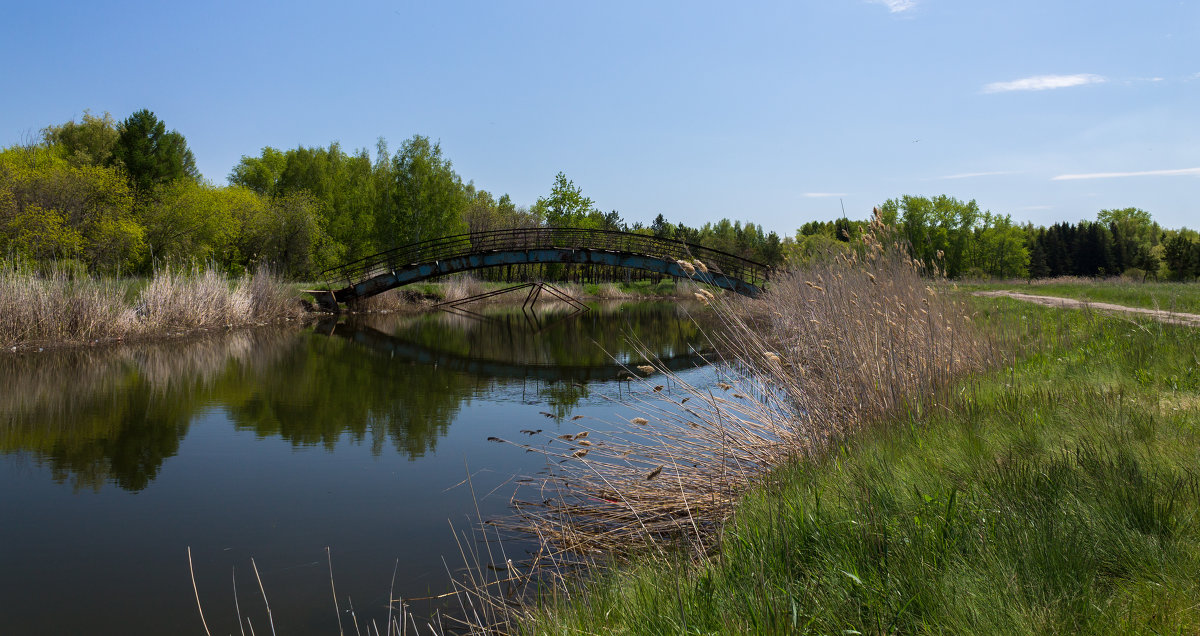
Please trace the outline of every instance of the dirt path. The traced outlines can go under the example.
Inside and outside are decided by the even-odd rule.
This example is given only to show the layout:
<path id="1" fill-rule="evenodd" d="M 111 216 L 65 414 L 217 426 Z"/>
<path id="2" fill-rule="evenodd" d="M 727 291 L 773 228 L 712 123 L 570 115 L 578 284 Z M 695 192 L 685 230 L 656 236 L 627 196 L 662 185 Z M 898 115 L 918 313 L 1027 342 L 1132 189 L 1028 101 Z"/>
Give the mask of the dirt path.
<path id="1" fill-rule="evenodd" d="M 1005 290 L 973 292 L 975 296 L 994 297 L 1002 296 L 1053 307 L 1068 308 L 1087 308 L 1108 313 L 1119 313 L 1144 315 L 1165 323 L 1200 327 L 1200 315 L 1124 306 L 1115 304 L 1080 300 L 1068 298 L 1035 295 Z"/>

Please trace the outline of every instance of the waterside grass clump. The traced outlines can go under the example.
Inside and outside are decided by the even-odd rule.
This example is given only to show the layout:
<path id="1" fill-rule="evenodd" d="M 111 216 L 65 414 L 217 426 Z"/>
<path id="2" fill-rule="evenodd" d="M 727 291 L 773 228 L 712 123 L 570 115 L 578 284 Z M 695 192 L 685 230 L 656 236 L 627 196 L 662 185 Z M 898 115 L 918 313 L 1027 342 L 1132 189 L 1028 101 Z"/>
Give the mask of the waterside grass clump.
<path id="1" fill-rule="evenodd" d="M 1015 364 L 949 386 L 931 401 L 906 405 L 823 453 L 795 458 L 764 475 L 764 481 L 746 490 L 711 550 L 699 556 L 677 543 L 642 552 L 551 590 L 513 628 L 527 633 L 618 632 L 633 633 L 1195 633 L 1200 630 L 1200 374 L 1200 332 L 1194 329 L 1022 305 L 1010 300 L 978 300 L 978 321 L 986 328 L 1021 330 L 1041 344 Z"/>
<path id="2" fill-rule="evenodd" d="M 206 329 L 239 327 L 300 317 L 304 311 L 292 290 L 265 266 L 251 274 L 232 280 L 212 269 L 161 269 L 142 289 L 135 290 L 124 280 L 93 277 L 59 265 L 38 271 L 10 263 L 0 266 L 0 346 L 11 349 L 78 344 L 170 334 Z"/>

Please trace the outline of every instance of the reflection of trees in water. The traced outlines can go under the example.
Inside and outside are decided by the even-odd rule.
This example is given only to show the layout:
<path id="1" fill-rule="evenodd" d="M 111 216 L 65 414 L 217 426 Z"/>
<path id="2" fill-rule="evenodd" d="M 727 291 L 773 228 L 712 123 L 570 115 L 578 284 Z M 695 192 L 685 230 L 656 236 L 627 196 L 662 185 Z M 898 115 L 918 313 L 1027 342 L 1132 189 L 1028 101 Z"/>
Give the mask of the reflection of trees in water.
<path id="1" fill-rule="evenodd" d="M 396 450 L 413 459 L 433 450 L 465 398 L 477 390 L 477 380 L 454 373 L 416 365 L 397 365 L 349 343 L 301 332 L 263 330 L 195 341 L 154 344 L 97 351 L 85 350 L 0 359 L 0 380 L 7 389 L 0 395 L 0 452 L 28 451 L 50 468 L 56 481 L 70 481 L 77 488 L 97 489 L 110 482 L 130 491 L 144 489 L 156 476 L 165 458 L 175 455 L 191 421 L 204 410 L 222 407 L 237 428 L 288 440 L 295 445 L 322 445 L 331 451 L 344 434 L 359 442 L 368 441 L 378 455 L 389 441 Z"/>
<path id="2" fill-rule="evenodd" d="M 0 425 L 0 452 L 30 451 L 49 466 L 56 481 L 70 480 L 76 488 L 94 488 L 111 481 L 128 490 L 141 490 L 155 478 L 164 458 L 175 454 L 193 416 L 222 384 L 222 377 L 229 364 L 269 364 L 270 353 L 289 337 L 277 332 L 258 331 L 177 343 L 93 350 L 77 350 L 0 358 Z"/>
<path id="3" fill-rule="evenodd" d="M 273 372 L 260 378 L 243 378 L 248 382 L 258 381 L 259 389 L 252 396 L 228 407 L 229 415 L 238 428 L 250 430 L 261 436 L 277 435 L 297 445 L 320 445 L 332 450 L 343 434 L 360 443 L 369 440 L 374 453 L 379 454 L 389 439 L 396 450 L 411 458 L 417 458 L 435 449 L 438 438 L 444 435 L 464 400 L 477 391 L 478 383 L 475 379 L 429 366 L 400 364 L 343 340 L 311 336 L 291 349 Z"/>
<path id="4" fill-rule="evenodd" d="M 444 365 L 412 363 L 346 339 L 288 330 L 255 330 L 180 342 L 0 357 L 0 453 L 27 452 L 51 469 L 54 480 L 96 490 L 108 482 L 129 490 L 142 490 L 156 477 L 165 459 L 175 454 L 193 419 L 206 410 L 223 409 L 237 428 L 265 437 L 278 436 L 296 445 L 319 445 L 332 450 L 340 438 L 368 444 L 377 455 L 388 446 L 412 459 L 433 451 L 467 399 L 493 389 L 498 380 L 459 372 Z M 560 361 L 577 369 L 588 364 L 612 365 L 610 356 L 635 356 L 624 337 L 631 333 L 656 353 L 683 351 L 701 338 L 694 324 L 679 320 L 672 307 L 632 304 L 606 315 L 589 316 L 536 333 L 514 323 L 520 313 L 494 321 L 457 323 L 436 315 L 385 323 L 390 332 L 469 357 L 505 356 L 552 365 Z M 589 392 L 573 381 L 554 381 L 537 391 L 561 419 Z"/>

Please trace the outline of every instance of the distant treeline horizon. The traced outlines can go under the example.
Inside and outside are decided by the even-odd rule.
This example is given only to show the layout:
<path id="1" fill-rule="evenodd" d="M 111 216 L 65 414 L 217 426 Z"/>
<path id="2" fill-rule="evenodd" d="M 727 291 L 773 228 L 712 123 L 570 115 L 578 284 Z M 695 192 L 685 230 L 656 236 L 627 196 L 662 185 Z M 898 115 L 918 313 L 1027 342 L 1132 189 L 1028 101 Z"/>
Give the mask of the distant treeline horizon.
<path id="1" fill-rule="evenodd" d="M 168 128 L 150 110 L 141 110 L 118 122 L 109 113 L 45 127 L 39 141 L 0 149 L 0 259 L 34 265 L 67 261 L 98 275 L 145 275 L 166 264 L 209 264 L 237 274 L 265 261 L 292 279 L 308 279 L 340 263 L 418 240 L 502 228 L 565 227 L 629 231 L 710 247 L 771 265 L 803 265 L 811 260 L 854 248 L 871 219 L 810 221 L 785 238 L 753 222 L 725 218 L 696 227 L 669 221 L 661 214 L 648 224 L 627 221 L 618 210 L 604 211 L 563 173 L 556 174 L 548 193 L 526 207 L 478 187 L 457 173 L 437 142 L 415 134 L 393 152 L 381 137 L 375 149 L 346 152 L 335 142 L 326 147 L 262 148 L 257 155 L 244 155 L 221 186 L 202 181 L 184 135 Z M 1136 208 L 1098 210 L 1097 220 L 1041 226 L 1015 224 L 1011 218 L 944 195 L 929 197 L 905 195 L 878 205 L 880 220 L 898 229 L 912 254 L 931 270 L 950 277 L 1037 278 L 1062 275 L 1189 279 L 1200 277 L 1200 237 L 1195 230 L 1161 228 L 1146 211 Z"/>

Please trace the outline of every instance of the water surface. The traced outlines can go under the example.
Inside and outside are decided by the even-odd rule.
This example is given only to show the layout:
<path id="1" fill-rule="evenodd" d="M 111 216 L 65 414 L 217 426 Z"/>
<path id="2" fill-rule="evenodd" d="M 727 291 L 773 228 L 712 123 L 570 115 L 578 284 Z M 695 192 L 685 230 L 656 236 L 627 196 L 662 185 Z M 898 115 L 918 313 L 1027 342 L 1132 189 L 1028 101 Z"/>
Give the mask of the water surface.
<path id="1" fill-rule="evenodd" d="M 330 547 L 342 617 L 352 634 L 348 598 L 360 621 L 383 618 L 394 574 L 395 595 L 410 599 L 443 594 L 462 561 L 452 528 L 467 533 L 478 518 L 505 514 L 516 476 L 537 473 L 546 458 L 486 440 L 490 436 L 528 439 L 521 430 L 576 432 L 573 416 L 627 417 L 619 398 L 638 386 L 625 380 L 624 364 L 639 364 L 647 353 L 688 374 L 696 373 L 705 339 L 683 309 L 667 302 L 598 306 L 578 317 L 550 311 L 532 317 L 508 308 L 476 317 L 441 314 L 322 323 L 303 330 L 266 329 L 135 347 L 8 356 L 0 359 L 0 628 L 4 634 L 69 633 L 114 634 L 202 633 L 188 569 L 187 548 L 192 550 L 197 584 L 212 633 L 238 633 L 234 597 L 259 634 L 270 632 L 250 558 L 257 564 L 279 634 L 337 634 L 325 547 Z M 445 607 L 433 601 L 412 601 L 418 613 Z M 515 559 L 528 547 L 517 541 L 504 546 Z"/>

